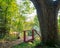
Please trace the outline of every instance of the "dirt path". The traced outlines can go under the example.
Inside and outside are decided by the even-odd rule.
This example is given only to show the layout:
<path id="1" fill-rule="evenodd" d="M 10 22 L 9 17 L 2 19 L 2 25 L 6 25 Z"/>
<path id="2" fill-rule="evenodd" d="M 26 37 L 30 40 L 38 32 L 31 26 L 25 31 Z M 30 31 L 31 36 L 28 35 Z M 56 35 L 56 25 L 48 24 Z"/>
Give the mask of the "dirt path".
<path id="1" fill-rule="evenodd" d="M 19 44 L 23 42 L 24 41 L 20 39 L 16 39 L 18 40 L 12 41 L 0 42 L 0 48 L 10 48 L 15 45 Z"/>
<path id="2" fill-rule="evenodd" d="M 8 41 L 0 42 L 0 48 L 11 48 L 11 47 L 22 43 L 23 42 L 25 41 L 22 39 L 18 39 L 14 41 Z M 25 40 L 31 39 L 31 37 L 30 37 Z"/>

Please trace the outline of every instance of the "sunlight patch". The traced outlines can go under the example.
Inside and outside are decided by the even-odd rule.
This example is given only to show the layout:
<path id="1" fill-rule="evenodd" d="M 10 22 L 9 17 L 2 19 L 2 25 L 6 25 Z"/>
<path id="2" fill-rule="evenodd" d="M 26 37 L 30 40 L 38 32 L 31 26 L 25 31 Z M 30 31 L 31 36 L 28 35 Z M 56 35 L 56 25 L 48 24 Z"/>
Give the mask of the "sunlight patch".
<path id="1" fill-rule="evenodd" d="M 52 0 L 55 1 L 57 0 Z"/>

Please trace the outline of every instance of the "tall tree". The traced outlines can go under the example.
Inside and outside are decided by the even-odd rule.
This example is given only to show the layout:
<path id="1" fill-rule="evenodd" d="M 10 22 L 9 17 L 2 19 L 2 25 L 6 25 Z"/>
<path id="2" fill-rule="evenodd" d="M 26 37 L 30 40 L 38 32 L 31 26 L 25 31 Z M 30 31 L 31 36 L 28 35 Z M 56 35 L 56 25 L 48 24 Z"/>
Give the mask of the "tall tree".
<path id="1" fill-rule="evenodd" d="M 16 7 L 16 1 L 14 0 L 1 0 L 0 3 L 0 38 L 4 38 L 5 35 L 9 33 L 10 28 L 9 25 L 11 22 L 11 16 L 13 16 L 17 8 Z M 13 9 L 12 7 L 13 5 Z"/>
<path id="2" fill-rule="evenodd" d="M 33 3 L 37 11 L 38 18 L 41 30 L 42 38 L 43 45 L 44 44 L 51 46 L 55 46 L 53 45 L 57 44 L 58 37 L 57 32 L 57 15 L 60 4 L 60 0 L 31 0 Z"/>

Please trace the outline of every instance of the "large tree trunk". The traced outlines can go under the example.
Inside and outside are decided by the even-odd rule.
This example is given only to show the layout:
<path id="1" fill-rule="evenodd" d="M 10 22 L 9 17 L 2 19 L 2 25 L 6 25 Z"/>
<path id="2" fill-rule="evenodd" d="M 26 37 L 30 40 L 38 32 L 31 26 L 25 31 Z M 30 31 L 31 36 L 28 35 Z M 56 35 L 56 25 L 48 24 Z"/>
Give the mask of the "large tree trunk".
<path id="1" fill-rule="evenodd" d="M 57 32 L 57 18 L 58 8 L 57 10 L 58 5 L 58 1 L 52 2 L 54 1 L 46 0 L 31 0 L 33 3 L 37 11 L 38 18 L 40 25 L 42 37 L 42 42 L 45 44 L 49 45 L 53 45 L 57 44 L 58 37 Z"/>

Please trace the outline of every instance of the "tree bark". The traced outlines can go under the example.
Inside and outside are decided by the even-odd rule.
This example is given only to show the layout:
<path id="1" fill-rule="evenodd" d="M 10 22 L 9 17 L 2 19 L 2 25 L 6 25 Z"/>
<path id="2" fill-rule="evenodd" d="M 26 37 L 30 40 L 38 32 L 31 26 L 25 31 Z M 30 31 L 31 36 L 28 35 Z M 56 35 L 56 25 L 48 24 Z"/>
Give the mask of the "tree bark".
<path id="1" fill-rule="evenodd" d="M 42 37 L 42 41 L 44 44 L 51 45 L 51 46 L 57 44 L 58 39 L 57 28 L 57 19 L 58 9 L 57 9 L 59 4 L 57 3 L 60 1 L 55 1 L 55 2 L 48 0 L 31 0 L 33 3 L 37 11 L 38 18 L 40 25 Z"/>

